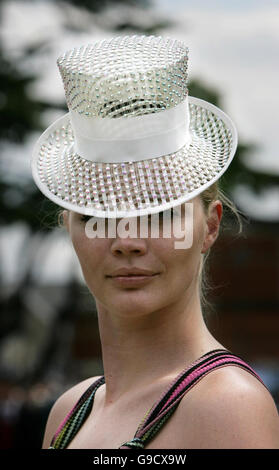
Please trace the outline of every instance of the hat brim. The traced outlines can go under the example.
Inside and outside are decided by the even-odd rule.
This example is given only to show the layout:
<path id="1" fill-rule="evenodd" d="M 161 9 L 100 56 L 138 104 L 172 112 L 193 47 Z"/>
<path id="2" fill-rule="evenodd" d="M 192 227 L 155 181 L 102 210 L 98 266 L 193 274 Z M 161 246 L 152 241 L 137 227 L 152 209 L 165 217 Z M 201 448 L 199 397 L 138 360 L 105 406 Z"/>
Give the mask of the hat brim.
<path id="1" fill-rule="evenodd" d="M 74 136 L 69 113 L 56 120 L 40 137 L 36 144 L 32 155 L 31 164 L 32 175 L 40 191 L 48 198 L 61 207 L 78 213 L 90 216 L 116 218 L 141 216 L 167 210 L 190 200 L 205 190 L 221 177 L 230 164 L 235 154 L 237 145 L 237 132 L 234 124 L 226 114 L 215 106 L 201 99 L 189 97 L 190 123 L 191 144 L 183 147 L 174 153 L 156 158 L 134 162 L 112 163 L 95 163 L 85 159 L 75 153 L 74 146 Z"/>

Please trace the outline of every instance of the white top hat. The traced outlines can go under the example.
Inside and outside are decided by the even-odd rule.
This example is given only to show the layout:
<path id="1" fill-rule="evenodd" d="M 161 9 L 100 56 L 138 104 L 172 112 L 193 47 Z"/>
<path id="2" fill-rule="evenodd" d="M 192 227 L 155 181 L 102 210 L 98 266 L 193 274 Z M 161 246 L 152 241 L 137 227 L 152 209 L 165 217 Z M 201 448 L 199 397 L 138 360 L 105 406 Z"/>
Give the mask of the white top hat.
<path id="1" fill-rule="evenodd" d="M 237 141 L 236 129 L 230 118 L 218 108 L 202 100 L 188 96 L 187 81 L 188 49 L 183 42 L 168 38 L 135 35 L 135 36 L 116 37 L 68 51 L 57 60 L 64 85 L 69 113 L 56 121 L 40 136 L 32 156 L 32 173 L 37 186 L 47 197 L 60 206 L 79 213 L 100 217 L 128 217 L 160 212 L 192 199 L 216 181 L 227 169 L 236 151 Z"/>

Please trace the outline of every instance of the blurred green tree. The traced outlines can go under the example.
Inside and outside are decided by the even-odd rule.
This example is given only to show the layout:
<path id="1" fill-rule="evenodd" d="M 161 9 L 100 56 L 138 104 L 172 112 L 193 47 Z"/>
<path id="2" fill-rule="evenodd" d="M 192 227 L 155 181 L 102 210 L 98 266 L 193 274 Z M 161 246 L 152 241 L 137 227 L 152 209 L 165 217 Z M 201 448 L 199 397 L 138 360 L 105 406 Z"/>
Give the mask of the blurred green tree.
<path id="1" fill-rule="evenodd" d="M 3 289 L 0 301 L 2 314 L 0 318 L 0 341 L 14 334 L 18 334 L 28 339 L 30 335 L 28 317 L 31 313 L 27 310 L 25 297 L 29 287 L 33 285 L 32 270 L 36 255 L 36 237 L 38 233 L 46 239 L 57 225 L 57 215 L 60 208 L 43 196 L 34 183 L 30 174 L 30 179 L 24 178 L 20 181 L 13 181 L 7 180 L 5 171 L 0 171 L 0 226 L 3 228 L 22 221 L 29 229 L 28 243 L 17 264 L 26 266 L 25 270 L 12 293 L 6 296 Z M 22 50 L 21 58 L 14 62 L 7 55 L 2 47 L 0 47 L 0 81 L 1 85 L 0 102 L 1 115 L 0 144 L 1 153 L 0 164 L 3 168 L 3 152 L 6 145 L 10 143 L 24 146 L 30 133 L 35 131 L 44 132 L 42 115 L 46 110 L 57 109 L 67 112 L 66 104 L 45 102 L 31 96 L 27 89 L 39 78 L 31 73 L 26 74 L 20 66 L 37 54 L 47 46 L 42 40 L 37 43 Z M 61 337 L 62 330 L 72 330 L 78 288 L 76 279 L 71 279 L 68 284 L 64 302 L 56 313 L 55 322 L 50 323 L 48 329 L 48 341 L 38 350 L 33 367 L 28 367 L 22 370 L 22 375 L 13 378 L 23 384 L 29 384 L 45 376 L 48 370 L 55 362 L 60 351 L 64 351 L 65 359 L 70 349 L 69 340 L 66 335 Z M 64 29 L 73 29 L 76 32 L 86 31 L 88 24 L 73 24 L 73 12 L 68 11 L 69 6 L 99 14 L 111 5 L 138 7 L 148 10 L 151 2 L 147 0 L 112 0 L 59 1 L 56 2 L 57 8 L 62 8 L 65 13 Z M 113 31 L 125 30 L 145 34 L 154 34 L 160 29 L 168 25 L 168 21 L 154 21 L 138 24 L 132 12 L 122 21 L 121 17 L 110 25 L 106 21 L 106 27 Z M 21 261 L 29 254 L 28 263 Z M 4 285 L 4 273 L 0 271 L 0 279 L 2 276 Z M 2 374 L 7 374 L 7 370 L 0 370 Z M 11 369 L 10 376 L 14 375 Z"/>
<path id="2" fill-rule="evenodd" d="M 267 173 L 263 171 L 259 172 L 245 165 L 245 159 L 246 155 L 251 154 L 258 149 L 253 142 L 243 142 L 239 141 L 235 157 L 226 171 L 220 180 L 220 185 L 223 191 L 233 199 L 233 189 L 240 184 L 246 185 L 257 194 L 258 194 L 262 191 L 272 187 L 278 187 L 279 183 L 279 175 Z M 197 78 L 189 82 L 189 92 L 190 96 L 194 96 L 207 101 L 223 109 L 221 96 L 220 92 L 209 87 Z"/>

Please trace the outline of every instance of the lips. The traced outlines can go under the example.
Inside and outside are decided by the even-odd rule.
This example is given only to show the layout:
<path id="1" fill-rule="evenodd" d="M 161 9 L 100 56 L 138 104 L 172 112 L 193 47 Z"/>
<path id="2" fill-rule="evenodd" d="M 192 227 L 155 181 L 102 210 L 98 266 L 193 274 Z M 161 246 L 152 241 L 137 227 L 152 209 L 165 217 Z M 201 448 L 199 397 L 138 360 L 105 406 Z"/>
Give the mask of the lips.
<path id="1" fill-rule="evenodd" d="M 126 289 L 138 289 L 143 287 L 154 281 L 159 274 L 160 273 L 154 273 L 150 271 L 140 269 L 126 270 L 121 269 L 115 272 L 111 275 L 107 276 L 109 281 L 119 288 Z"/>
<path id="2" fill-rule="evenodd" d="M 117 287 L 127 289 L 131 288 L 136 289 L 140 288 L 152 282 L 160 273 L 149 270 L 137 268 L 125 268 L 125 267 L 114 271 L 105 277 L 111 280 Z"/>
<path id="3" fill-rule="evenodd" d="M 149 277 L 153 276 L 157 274 L 156 272 L 144 269 L 136 268 L 123 268 L 116 270 L 107 276 L 108 277 Z"/>

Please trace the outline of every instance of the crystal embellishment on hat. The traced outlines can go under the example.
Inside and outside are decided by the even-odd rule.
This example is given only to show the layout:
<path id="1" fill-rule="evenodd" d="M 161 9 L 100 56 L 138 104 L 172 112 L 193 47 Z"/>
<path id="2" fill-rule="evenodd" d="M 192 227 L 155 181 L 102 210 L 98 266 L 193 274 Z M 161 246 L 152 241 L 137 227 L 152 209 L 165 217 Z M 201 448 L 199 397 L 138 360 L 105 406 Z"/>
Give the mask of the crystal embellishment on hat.
<path id="1" fill-rule="evenodd" d="M 66 100 L 69 108 L 87 116 L 112 117 L 129 116 L 147 114 L 172 107 L 181 102 L 188 93 L 187 86 L 188 48 L 182 43 L 176 40 L 152 36 L 125 36 L 99 42 L 71 50 L 59 57 L 57 61 L 64 85 Z"/>
<path id="2" fill-rule="evenodd" d="M 218 108 L 202 100 L 188 96 L 187 82 L 188 78 L 188 48 L 182 41 L 154 36 L 141 36 L 133 35 L 108 39 L 67 51 L 57 60 L 64 86 L 69 113 L 60 118 L 47 129 L 37 142 L 32 159 L 32 173 L 37 185 L 46 196 L 60 206 L 79 213 L 104 217 L 130 217 L 158 212 L 190 200 L 220 178 L 229 165 L 235 153 L 237 142 L 237 133 L 231 119 Z"/>

